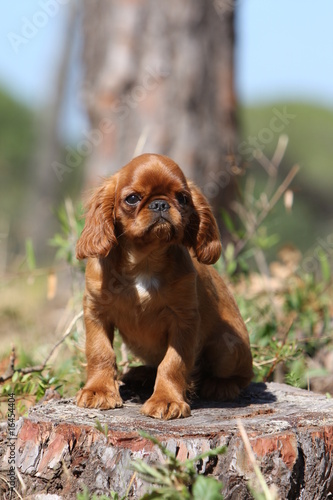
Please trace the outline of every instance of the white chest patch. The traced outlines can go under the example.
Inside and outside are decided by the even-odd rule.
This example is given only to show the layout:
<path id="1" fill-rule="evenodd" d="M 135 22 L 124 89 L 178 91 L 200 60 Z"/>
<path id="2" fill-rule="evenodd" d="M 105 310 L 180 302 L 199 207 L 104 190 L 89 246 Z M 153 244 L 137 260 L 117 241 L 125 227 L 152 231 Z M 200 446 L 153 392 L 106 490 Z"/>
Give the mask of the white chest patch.
<path id="1" fill-rule="evenodd" d="M 146 300 L 150 298 L 152 293 L 153 292 L 158 290 L 160 285 L 159 280 L 155 277 L 146 276 L 142 275 L 140 275 L 136 277 L 135 282 L 135 287 L 141 300 Z"/>

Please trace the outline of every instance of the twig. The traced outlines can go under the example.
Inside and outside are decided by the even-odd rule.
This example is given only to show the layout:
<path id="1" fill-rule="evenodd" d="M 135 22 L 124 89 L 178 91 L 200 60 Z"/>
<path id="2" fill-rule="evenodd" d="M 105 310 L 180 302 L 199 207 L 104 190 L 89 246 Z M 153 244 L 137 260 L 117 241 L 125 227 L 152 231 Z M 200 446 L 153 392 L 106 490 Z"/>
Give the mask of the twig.
<path id="1" fill-rule="evenodd" d="M 271 163 L 275 166 L 276 170 L 277 170 L 285 154 L 288 145 L 289 139 L 289 137 L 285 134 L 283 134 L 279 136 L 277 147 L 271 160 Z"/>
<path id="2" fill-rule="evenodd" d="M 4 375 L 0 376 L 0 383 L 2 383 L 12 378 L 12 377 L 16 371 L 22 374 L 27 374 L 35 372 L 40 372 L 44 370 L 49 360 L 55 351 L 64 341 L 70 334 L 74 325 L 83 315 L 82 309 L 72 320 L 61 339 L 55 344 L 42 364 L 24 368 L 19 368 L 15 369 L 14 366 L 16 356 L 15 355 L 15 349 L 13 346 L 9 365 Z"/>
<path id="3" fill-rule="evenodd" d="M 136 477 L 137 473 L 138 472 L 134 472 L 129 483 L 129 485 L 126 492 L 126 498 L 128 497 L 134 481 Z"/>
<path id="4" fill-rule="evenodd" d="M 128 356 L 128 351 L 125 343 L 123 342 L 122 341 L 120 349 L 121 353 L 121 362 L 118 364 L 123 367 L 124 367 L 123 374 L 124 374 L 127 372 L 129 363 Z"/>
<path id="5" fill-rule="evenodd" d="M 263 366 L 268 365 L 275 362 L 277 358 L 277 356 L 274 356 L 276 357 L 270 359 L 258 362 L 254 361 L 253 360 L 253 365 L 257 368 L 259 368 Z"/>
<path id="6" fill-rule="evenodd" d="M 259 248 L 254 252 L 254 258 L 257 264 L 260 274 L 265 277 L 270 278 L 270 272 L 268 264 L 266 260 L 264 252 Z M 278 310 L 273 291 L 269 285 L 268 279 L 264 279 L 263 283 L 265 290 L 270 302 L 272 310 L 273 310 L 276 317 L 278 316 Z"/>
<path id="7" fill-rule="evenodd" d="M 43 364 L 45 368 L 48 361 L 51 357 L 54 352 L 61 343 L 69 336 L 75 323 L 83 316 L 83 311 L 81 310 L 72 320 L 70 324 L 66 330 L 63 336 L 54 346 L 45 360 Z"/>
<path id="8" fill-rule="evenodd" d="M 276 175 L 276 170 L 275 165 L 272 164 L 271 160 L 259 149 L 260 150 L 255 150 L 253 153 L 254 158 L 260 163 L 270 177 L 275 177 Z"/>
<path id="9" fill-rule="evenodd" d="M 6 371 L 3 376 L 4 377 L 8 377 L 10 378 L 14 372 L 14 367 L 16 359 L 15 345 L 12 345 L 10 358 L 8 367 L 7 367 Z M 1 377 L 0 380 L 1 382 Z"/>
<path id="10" fill-rule="evenodd" d="M 0 479 L 4 481 L 8 487 L 8 489 L 10 489 L 10 485 L 6 478 L 4 476 L 0 475 Z M 17 490 L 17 489 L 14 488 L 15 493 L 16 493 L 19 498 L 19 499 L 23 500 L 23 498 L 19 493 Z M 16 470 L 17 472 L 17 469 Z"/>
<path id="11" fill-rule="evenodd" d="M 27 487 L 22 477 L 22 476 L 17 468 L 16 467 L 15 471 L 19 481 L 20 482 L 23 493 L 24 495 L 25 491 L 26 493 Z M 17 491 L 15 489 L 15 491 L 22 500 L 24 499 L 19 495 Z"/>
<path id="12" fill-rule="evenodd" d="M 134 152 L 133 157 L 135 157 L 141 154 L 142 154 L 144 148 L 149 134 L 150 128 L 148 125 L 146 125 L 143 130 L 137 142 Z"/>
<path id="13" fill-rule="evenodd" d="M 244 427 L 240 419 L 237 419 L 237 423 L 240 433 L 242 439 L 247 453 L 251 464 L 253 468 L 258 480 L 263 492 L 264 496 L 266 500 L 277 500 L 277 495 L 273 488 L 269 488 L 262 474 L 258 465 L 254 454 L 248 437 Z"/>
<path id="14" fill-rule="evenodd" d="M 236 257 L 242 250 L 253 236 L 258 228 L 262 223 L 269 213 L 273 208 L 287 189 L 292 181 L 299 171 L 300 168 L 299 165 L 294 165 L 290 171 L 269 202 L 259 215 L 257 220 L 253 227 L 249 232 L 244 239 L 239 241 L 236 245 L 234 253 Z"/>
<path id="15" fill-rule="evenodd" d="M 288 143 L 289 139 L 286 134 L 282 134 L 279 138 L 275 151 L 271 160 L 265 156 L 262 150 L 255 150 L 254 155 L 255 159 L 259 162 L 266 171 L 270 177 L 276 177 L 280 164 L 284 156 Z"/>

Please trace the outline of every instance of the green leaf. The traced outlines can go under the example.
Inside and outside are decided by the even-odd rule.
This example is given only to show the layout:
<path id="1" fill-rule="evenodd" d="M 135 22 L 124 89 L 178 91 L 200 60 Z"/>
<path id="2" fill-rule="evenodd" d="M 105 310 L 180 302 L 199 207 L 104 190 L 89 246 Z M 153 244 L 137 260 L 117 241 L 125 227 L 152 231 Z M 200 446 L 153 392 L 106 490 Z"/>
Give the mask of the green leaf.
<path id="1" fill-rule="evenodd" d="M 227 268 L 227 274 L 230 275 L 234 274 L 235 270 L 236 272 L 237 267 L 237 263 L 236 261 L 232 261 L 228 263 Z"/>
<path id="2" fill-rule="evenodd" d="M 87 487 L 85 486 L 84 485 L 84 489 L 82 493 L 77 493 L 77 500 L 89 500 L 89 492 Z"/>
<path id="3" fill-rule="evenodd" d="M 140 500 L 149 500 L 164 499 L 166 498 L 164 492 L 162 491 L 157 491 L 155 490 L 151 492 L 144 495 Z M 173 500 L 176 500 L 175 496 Z"/>
<path id="4" fill-rule="evenodd" d="M 199 475 L 194 484 L 192 491 L 194 500 L 223 500 L 223 497 L 221 493 L 222 484 L 214 478 Z"/>
<path id="5" fill-rule="evenodd" d="M 249 270 L 249 266 L 247 262 L 244 258 L 245 257 L 239 256 L 238 259 L 238 263 L 241 269 L 244 273 L 247 273 Z"/>
<path id="6" fill-rule="evenodd" d="M 30 238 L 26 240 L 26 252 L 27 264 L 30 271 L 35 270 L 36 266 L 36 263 L 34 250 L 32 241 Z"/>
<path id="7" fill-rule="evenodd" d="M 285 382 L 289 385 L 296 387 L 301 387 L 300 380 L 300 378 L 293 372 L 288 373 L 290 374 L 286 374 L 285 378 Z"/>
<path id="8" fill-rule="evenodd" d="M 223 221 L 228 231 L 231 233 L 235 232 L 235 227 L 233 222 L 228 212 L 224 209 L 222 209 L 222 215 Z"/>
<path id="9" fill-rule="evenodd" d="M 325 282 L 329 282 L 331 277 L 331 272 L 329 260 L 325 251 L 321 250 L 318 254 L 319 259 L 320 263 L 322 277 Z"/>
<path id="10" fill-rule="evenodd" d="M 232 243 L 228 243 L 228 244 L 225 251 L 225 257 L 227 261 L 232 261 L 234 258 L 234 251 L 235 249 L 233 244 Z"/>
<path id="11" fill-rule="evenodd" d="M 215 457 L 222 454 L 226 453 L 227 449 L 227 447 L 225 446 L 221 446 L 216 448 L 208 450 L 205 452 L 194 457 L 193 459 L 187 460 L 184 462 L 186 466 L 189 462 L 191 463 L 196 462 L 200 460 L 202 460 L 206 458 Z"/>
<path id="12" fill-rule="evenodd" d="M 142 460 L 138 459 L 135 461 L 133 461 L 131 465 L 132 469 L 139 473 L 147 482 L 154 483 L 160 485 L 171 486 L 171 480 L 167 469 L 160 467 L 155 466 L 155 467 L 150 466 Z"/>
<path id="13" fill-rule="evenodd" d="M 157 445 L 164 455 L 165 455 L 172 460 L 176 460 L 174 454 L 165 447 L 158 439 L 142 430 L 139 430 L 138 432 L 140 436 L 151 441 L 153 444 Z"/>
<path id="14" fill-rule="evenodd" d="M 108 436 L 108 427 L 105 423 L 103 427 L 101 423 L 96 417 L 95 422 L 95 428 L 105 435 L 106 439 Z"/>

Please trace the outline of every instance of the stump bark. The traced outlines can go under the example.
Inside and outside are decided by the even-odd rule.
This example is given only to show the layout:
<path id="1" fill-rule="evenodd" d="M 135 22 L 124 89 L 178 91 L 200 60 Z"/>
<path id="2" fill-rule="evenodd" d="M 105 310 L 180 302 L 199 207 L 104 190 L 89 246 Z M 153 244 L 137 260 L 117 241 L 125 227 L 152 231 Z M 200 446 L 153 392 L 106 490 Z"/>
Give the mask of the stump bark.
<path id="1" fill-rule="evenodd" d="M 270 383 L 266 384 L 251 384 L 237 401 L 227 404 L 197 401 L 192 404 L 192 417 L 185 419 L 165 422 L 144 417 L 140 413 L 140 403 L 132 397 L 128 397 L 123 408 L 105 411 L 77 408 L 72 399 L 54 400 L 31 408 L 28 416 L 17 421 L 16 467 L 26 487 L 23 498 L 76 499 L 76 494 L 86 486 L 91 493 L 108 495 L 115 490 L 120 496 L 125 494 L 131 484 L 128 498 L 140 498 L 148 488 L 130 468 L 131 461 L 140 458 L 152 464 L 163 460 L 159 449 L 149 441 L 139 436 L 138 430 L 142 429 L 160 440 L 181 459 L 191 458 L 202 452 L 220 445 L 227 445 L 227 452 L 215 459 L 197 463 L 201 473 L 212 475 L 223 483 L 224 499 L 251 499 L 247 483 L 255 477 L 237 426 L 237 419 L 241 419 L 249 437 L 255 456 L 268 485 L 276 484 L 281 499 L 295 499 L 310 500 L 331 498 L 333 494 L 333 400 L 321 395 L 280 384 Z M 6 430 L 2 428 L 2 437 L 0 441 L 1 465 L 4 471 L 8 462 L 8 451 L 6 447 Z M 107 428 L 107 436 L 96 428 L 96 421 Z"/>

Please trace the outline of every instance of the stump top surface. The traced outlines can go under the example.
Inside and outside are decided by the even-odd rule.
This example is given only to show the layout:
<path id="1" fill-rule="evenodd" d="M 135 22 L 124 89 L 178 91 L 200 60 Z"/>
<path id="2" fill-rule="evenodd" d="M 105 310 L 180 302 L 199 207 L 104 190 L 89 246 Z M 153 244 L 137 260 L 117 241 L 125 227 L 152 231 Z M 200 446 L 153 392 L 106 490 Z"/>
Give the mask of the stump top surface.
<path id="1" fill-rule="evenodd" d="M 217 446 L 227 445 L 227 452 L 216 459 L 207 459 L 198 462 L 198 470 L 206 474 L 211 474 L 224 484 L 223 495 L 228 500 L 249 499 L 247 481 L 256 479 L 236 421 L 241 419 L 249 438 L 253 452 L 260 466 L 268 485 L 273 484 L 278 487 L 279 497 L 307 500 L 320 500 L 333 493 L 333 400 L 318 394 L 275 383 L 262 384 L 251 384 L 238 400 L 227 404 L 195 400 L 192 405 L 192 414 L 189 418 L 167 421 L 158 420 L 140 415 L 142 401 L 137 397 L 123 391 L 124 407 L 113 410 L 84 409 L 77 407 L 73 399 L 53 400 L 38 405 L 30 409 L 28 418 L 21 418 L 17 424 L 16 465 L 22 475 L 31 499 L 36 497 L 36 492 L 44 492 L 46 483 L 49 492 L 63 495 L 56 498 L 76 499 L 78 489 L 87 486 L 90 492 L 108 495 L 111 488 L 123 496 L 131 489 L 131 498 L 140 498 L 147 491 L 147 487 L 138 476 L 133 475 L 131 463 L 138 458 L 149 464 L 163 462 L 164 458 L 159 448 L 138 433 L 139 429 L 157 438 L 180 460 L 192 458 Z M 8 464 L 9 448 L 0 435 L 0 457 L 2 448 L 4 464 Z M 103 426 L 96 426 L 97 421 Z"/>
<path id="2" fill-rule="evenodd" d="M 77 407 L 73 399 L 54 400 L 31 408 L 29 412 L 29 420 L 36 422 L 51 422 L 55 424 L 65 423 L 83 426 L 96 427 L 96 421 L 108 426 L 109 431 L 124 433 L 136 432 L 141 430 L 158 435 L 204 436 L 218 434 L 230 434 L 237 429 L 237 419 L 241 419 L 249 433 L 265 435 L 302 427 L 316 427 L 318 423 L 326 425 L 333 425 L 333 399 L 329 399 L 322 395 L 277 383 L 258 384 L 252 383 L 243 393 L 241 397 L 232 403 L 225 403 L 197 400 L 192 403 L 192 414 L 189 418 L 169 421 L 156 420 L 140 414 L 141 403 L 136 402 L 132 399 L 125 400 L 123 407 L 112 410 L 85 409 Z"/>

